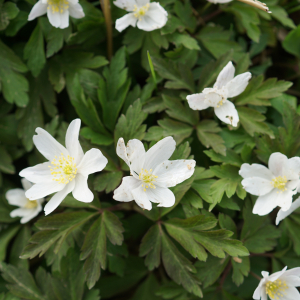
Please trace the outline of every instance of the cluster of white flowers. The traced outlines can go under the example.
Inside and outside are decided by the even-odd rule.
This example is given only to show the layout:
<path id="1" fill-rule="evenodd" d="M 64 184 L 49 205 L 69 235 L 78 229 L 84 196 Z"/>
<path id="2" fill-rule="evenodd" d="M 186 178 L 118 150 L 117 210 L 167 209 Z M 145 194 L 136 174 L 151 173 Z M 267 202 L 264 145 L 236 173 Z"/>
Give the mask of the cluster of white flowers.
<path id="1" fill-rule="evenodd" d="M 45 215 L 51 214 L 71 191 L 74 198 L 79 201 L 88 203 L 93 201 L 94 195 L 88 187 L 87 181 L 90 174 L 104 170 L 108 160 L 99 149 L 94 148 L 84 153 L 79 142 L 79 135 L 81 120 L 77 119 L 71 122 L 67 130 L 65 142 L 66 148 L 58 142 L 46 131 L 41 128 L 36 129 L 37 134 L 32 138 L 37 150 L 49 161 L 25 169 L 20 172 L 24 189 L 15 189 L 7 191 L 6 196 L 9 203 L 21 207 L 11 212 L 11 217 L 22 216 L 21 223 L 26 223 L 37 215 L 41 210 L 41 204 L 46 196 L 56 193 L 44 207 Z M 115 190 L 114 199 L 126 202 L 134 200 L 141 207 L 148 210 L 152 208 L 151 202 L 157 203 L 161 207 L 169 207 L 175 204 L 175 196 L 168 188 L 179 184 L 193 175 L 196 164 L 194 160 L 178 160 L 172 161 L 168 160 L 174 151 L 176 144 L 172 137 L 166 137 L 151 148 L 146 152 L 141 141 L 135 139 L 129 141 L 126 148 L 123 138 L 118 139 L 117 154 L 128 164 L 132 176 L 124 177 L 121 186 Z"/>

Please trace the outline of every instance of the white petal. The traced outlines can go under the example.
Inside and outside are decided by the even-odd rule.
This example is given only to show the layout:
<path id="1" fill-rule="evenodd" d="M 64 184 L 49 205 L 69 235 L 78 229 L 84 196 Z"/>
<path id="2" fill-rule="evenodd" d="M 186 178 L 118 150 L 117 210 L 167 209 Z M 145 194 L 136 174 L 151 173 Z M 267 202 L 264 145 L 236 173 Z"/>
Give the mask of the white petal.
<path id="1" fill-rule="evenodd" d="M 21 217 L 29 215 L 31 213 L 29 209 L 25 208 L 17 208 L 19 209 L 14 209 L 16 210 L 11 211 L 10 215 L 12 218 L 17 217 Z"/>
<path id="2" fill-rule="evenodd" d="M 141 170 L 143 167 L 145 159 L 145 149 L 143 144 L 140 140 L 134 139 L 133 140 L 129 140 L 129 142 L 127 144 L 127 149 L 126 147 L 127 153 L 127 157 L 131 164 L 131 169 L 139 174 L 141 171 Z"/>
<path id="3" fill-rule="evenodd" d="M 72 192 L 74 198 L 79 201 L 87 203 L 93 202 L 94 196 L 90 189 L 89 188 L 87 183 L 88 177 L 86 177 L 80 174 L 77 174 L 75 180 L 75 187 Z"/>
<path id="4" fill-rule="evenodd" d="M 279 278 L 286 272 L 287 268 L 287 267 L 288 266 L 284 267 L 281 271 L 274 273 L 269 276 L 268 280 L 273 282 Z"/>
<path id="5" fill-rule="evenodd" d="M 123 138 L 119 138 L 117 145 L 116 152 L 119 157 L 124 160 L 124 161 L 130 168 L 130 163 L 128 159 L 127 152 L 124 140 Z"/>
<path id="6" fill-rule="evenodd" d="M 300 197 L 293 202 L 288 210 L 284 211 L 281 208 L 278 212 L 276 219 L 276 225 L 278 225 L 280 221 L 287 217 L 288 216 L 292 213 L 297 209 L 300 207 Z"/>
<path id="7" fill-rule="evenodd" d="M 274 153 L 272 153 L 270 157 L 268 162 L 268 166 L 271 171 L 276 177 L 279 176 L 284 176 L 283 171 L 288 159 L 286 156 L 278 152 Z"/>
<path id="8" fill-rule="evenodd" d="M 145 156 L 145 160 L 144 169 L 148 170 L 152 169 L 154 170 L 158 165 L 164 161 L 169 159 L 175 150 L 176 144 L 175 140 L 170 136 L 161 140 L 154 145 L 146 152 Z"/>
<path id="9" fill-rule="evenodd" d="M 267 279 L 269 276 L 269 272 L 265 271 L 262 271 L 261 273 L 264 279 Z"/>
<path id="10" fill-rule="evenodd" d="M 172 191 L 167 188 L 157 186 L 155 189 L 149 189 L 151 188 L 146 189 L 147 195 L 150 201 L 155 203 L 159 203 L 158 207 L 172 207 L 175 203 L 175 196 Z"/>
<path id="11" fill-rule="evenodd" d="M 295 287 L 289 286 L 284 292 L 284 297 L 282 297 L 282 300 L 300 300 L 300 296 L 299 292 Z"/>
<path id="12" fill-rule="evenodd" d="M 186 98 L 188 102 L 190 108 L 194 110 L 202 110 L 208 108 L 209 106 L 205 101 L 205 94 L 201 93 L 197 94 L 188 95 Z"/>
<path id="13" fill-rule="evenodd" d="M 239 174 L 244 178 L 258 177 L 263 178 L 264 178 L 271 181 L 273 177 L 273 175 L 271 171 L 266 167 L 262 165 L 258 164 L 254 164 L 250 165 L 246 163 L 242 164 Z"/>
<path id="14" fill-rule="evenodd" d="M 270 192 L 274 189 L 273 184 L 272 186 L 271 181 L 263 178 L 256 177 L 253 177 L 249 178 L 243 179 L 241 183 L 245 190 L 252 195 L 261 196 L 265 195 Z"/>
<path id="15" fill-rule="evenodd" d="M 131 26 L 135 27 L 136 25 L 137 19 L 134 15 L 134 13 L 129 13 L 124 16 L 123 17 L 116 20 L 115 28 L 120 32 L 121 32 L 126 28 L 131 25 Z"/>
<path id="16" fill-rule="evenodd" d="M 278 201 L 279 193 L 277 193 L 277 189 L 273 189 L 271 192 L 263 196 L 258 197 L 254 206 L 253 211 L 254 214 L 257 214 L 261 216 L 268 214 L 278 205 Z"/>
<path id="17" fill-rule="evenodd" d="M 74 180 L 65 185 L 64 184 L 64 188 L 55 194 L 45 206 L 44 209 L 45 215 L 47 215 L 54 211 L 60 204 L 69 193 L 73 190 L 75 185 L 75 181 Z"/>
<path id="18" fill-rule="evenodd" d="M 85 17 L 85 15 L 81 5 L 78 3 L 71 4 L 70 2 L 69 12 L 70 16 L 74 18 L 79 19 Z"/>
<path id="19" fill-rule="evenodd" d="M 193 175 L 196 163 L 195 160 L 179 160 L 171 161 L 167 160 L 156 167 L 156 168 L 153 172 L 154 175 L 158 176 L 155 183 L 155 186 L 157 181 L 157 185 L 164 187 L 173 187 L 189 178 Z"/>
<path id="20" fill-rule="evenodd" d="M 267 293 L 266 295 L 265 290 L 264 292 L 262 288 L 261 293 L 261 300 L 268 300 Z"/>
<path id="21" fill-rule="evenodd" d="M 147 210 L 151 210 L 152 209 L 152 205 L 148 198 L 147 193 L 141 185 L 135 189 L 131 191 L 134 199 L 137 204 L 142 208 Z"/>
<path id="22" fill-rule="evenodd" d="M 219 74 L 216 81 L 214 85 L 214 88 L 220 89 L 225 86 L 226 86 L 227 83 L 234 78 L 235 69 L 231 61 L 222 69 L 222 70 Z"/>
<path id="23" fill-rule="evenodd" d="M 295 180 L 299 179 L 300 171 L 300 158 L 298 157 L 294 157 L 289 159 L 288 159 L 283 168 L 284 169 L 283 172 L 285 176 L 286 176 L 288 180 Z"/>
<path id="24" fill-rule="evenodd" d="M 58 28 L 61 26 L 61 20 L 60 13 L 58 12 L 54 12 L 53 14 L 51 7 L 48 9 L 47 10 L 47 14 L 50 24 L 55 27 Z"/>
<path id="25" fill-rule="evenodd" d="M 30 21 L 40 16 L 45 14 L 47 11 L 47 4 L 45 4 L 40 1 L 38 1 L 33 7 L 28 17 L 28 21 Z"/>
<path id="26" fill-rule="evenodd" d="M 278 200 L 279 200 L 277 205 L 281 207 L 283 211 L 286 211 L 291 207 L 293 195 L 297 192 L 296 191 L 286 190 L 286 191 L 278 193 L 279 197 Z"/>
<path id="27" fill-rule="evenodd" d="M 65 186 L 64 184 L 59 184 L 59 183 L 55 181 L 50 181 L 52 182 L 48 182 L 38 183 L 34 185 L 28 190 L 26 191 L 25 195 L 28 199 L 33 200 L 39 199 L 51 194 L 62 190 Z"/>
<path id="28" fill-rule="evenodd" d="M 213 91 L 207 92 L 206 92 L 208 89 L 206 89 L 202 92 L 205 92 L 205 100 L 206 105 L 213 107 L 215 107 L 219 106 L 219 103 L 223 101 L 222 96 L 215 92 L 211 89 Z"/>
<path id="29" fill-rule="evenodd" d="M 284 276 L 298 276 L 299 278 L 300 274 L 300 267 L 296 267 L 296 268 L 291 269 L 285 272 Z"/>
<path id="30" fill-rule="evenodd" d="M 238 113 L 233 103 L 227 100 L 223 104 L 218 107 L 215 107 L 214 110 L 217 117 L 222 121 L 227 124 L 229 124 L 233 126 L 234 127 L 236 127 L 239 121 L 239 118 Z"/>
<path id="31" fill-rule="evenodd" d="M 113 2 L 116 6 L 127 11 L 133 11 L 134 9 L 134 5 L 136 5 L 136 1 L 134 0 L 117 0 Z"/>
<path id="32" fill-rule="evenodd" d="M 22 178 L 21 181 L 23 187 L 26 192 L 29 188 L 31 188 L 33 184 L 25 178 Z"/>
<path id="33" fill-rule="evenodd" d="M 69 25 L 69 12 L 68 10 L 64 10 L 61 14 L 60 12 L 60 17 L 61 21 L 60 26 L 61 29 L 67 28 Z"/>
<path id="34" fill-rule="evenodd" d="M 41 207 L 38 209 L 30 209 L 30 213 L 28 213 L 28 215 L 23 217 L 22 219 L 21 217 L 20 223 L 24 224 L 31 220 L 32 219 L 37 216 L 42 209 Z"/>
<path id="35" fill-rule="evenodd" d="M 134 200 L 134 198 L 131 192 L 133 190 L 140 186 L 142 184 L 141 181 L 136 179 L 132 176 L 126 176 L 125 178 L 124 176 L 121 185 L 116 189 L 114 191 L 113 199 L 118 200 L 116 201 L 128 202 Z"/>
<path id="36" fill-rule="evenodd" d="M 66 148 L 64 147 L 53 138 L 48 132 L 41 128 L 36 128 L 36 133 L 38 134 L 33 136 L 33 141 L 35 145 L 38 150 L 44 157 L 50 161 L 52 161 L 56 155 L 60 157 L 62 152 L 66 158 L 69 154 Z"/>
<path id="37" fill-rule="evenodd" d="M 147 0 L 136 0 L 137 6 L 140 7 L 144 6 L 151 1 Z"/>
<path id="38" fill-rule="evenodd" d="M 262 299 L 261 298 L 261 288 L 262 290 L 261 285 L 259 285 L 255 290 L 253 295 L 253 299 L 258 300 Z"/>
<path id="39" fill-rule="evenodd" d="M 75 158 L 75 162 L 78 166 L 79 162 L 83 159 L 84 153 L 81 146 L 79 142 L 79 133 L 81 124 L 81 120 L 79 119 L 74 119 L 70 124 L 67 130 L 65 139 L 66 147 L 70 154 L 70 156 Z"/>
<path id="40" fill-rule="evenodd" d="M 287 285 L 294 287 L 299 287 L 300 285 L 300 278 L 298 277 L 299 275 L 297 276 L 287 275 L 288 270 L 282 277 L 281 275 L 281 280 L 282 280 L 286 281 Z"/>
<path id="41" fill-rule="evenodd" d="M 12 205 L 19 206 L 21 207 L 26 204 L 28 200 L 27 199 L 25 195 L 25 191 L 23 189 L 17 188 L 16 189 L 12 189 L 7 191 L 5 196 L 8 201 L 9 204 Z"/>
<path id="42" fill-rule="evenodd" d="M 50 162 L 46 162 L 37 165 L 33 167 L 29 167 L 22 170 L 19 174 L 22 177 L 24 177 L 31 182 L 36 183 L 48 182 L 52 181 L 53 177 L 53 175 L 51 175 L 51 172 L 49 166 L 51 166 L 51 164 Z"/>
<path id="43" fill-rule="evenodd" d="M 157 2 L 154 2 L 150 3 L 149 8 L 145 15 L 142 19 L 138 21 L 137 26 L 140 29 L 147 31 L 149 31 L 161 28 L 165 25 L 168 19 L 168 17 L 167 19 L 168 14 L 164 8 L 158 3 Z"/>
<path id="44" fill-rule="evenodd" d="M 84 154 L 84 156 L 80 163 L 77 167 L 78 172 L 86 177 L 90 174 L 101 171 L 104 169 L 108 161 L 107 159 L 102 153 L 99 149 L 93 148 L 92 148 Z"/>
<path id="45" fill-rule="evenodd" d="M 237 96 L 243 92 L 246 88 L 251 78 L 252 77 L 250 72 L 246 72 L 246 73 L 241 74 L 232 79 L 231 81 L 226 84 L 226 87 L 228 91 L 227 97 L 233 97 Z"/>
<path id="46" fill-rule="evenodd" d="M 215 4 L 220 3 L 227 3 L 233 1 L 231 0 L 207 0 L 207 1 Z"/>
<path id="47" fill-rule="evenodd" d="M 299 185 L 300 184 L 300 180 L 298 179 L 296 180 L 291 180 L 286 183 L 286 188 L 291 190 L 295 190 Z"/>

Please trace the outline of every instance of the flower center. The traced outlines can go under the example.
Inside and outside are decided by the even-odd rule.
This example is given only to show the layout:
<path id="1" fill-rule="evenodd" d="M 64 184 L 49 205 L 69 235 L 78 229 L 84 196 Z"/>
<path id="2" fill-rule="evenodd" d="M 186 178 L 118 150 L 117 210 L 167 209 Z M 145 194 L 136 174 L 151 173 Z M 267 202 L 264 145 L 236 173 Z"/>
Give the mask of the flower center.
<path id="1" fill-rule="evenodd" d="M 152 174 L 152 170 L 151 168 L 149 172 L 145 169 L 142 169 L 141 173 L 139 175 L 139 179 L 143 181 L 145 183 L 141 186 L 144 187 L 144 191 L 146 191 L 146 189 L 150 187 L 151 188 L 155 189 L 156 188 L 154 184 L 152 183 L 156 181 L 156 177 L 157 178 L 159 177 Z"/>
<path id="2" fill-rule="evenodd" d="M 286 176 L 280 177 L 282 176 L 279 176 L 277 177 L 273 179 L 272 179 L 271 183 L 274 187 L 275 188 L 279 189 L 281 193 L 282 192 L 286 190 L 288 189 L 284 186 L 286 186 L 287 180 Z"/>
<path id="3" fill-rule="evenodd" d="M 150 5 L 148 2 L 146 5 L 139 8 L 138 9 L 137 5 L 134 5 L 134 7 L 133 11 L 135 12 L 134 16 L 140 20 L 141 20 L 144 15 L 145 15 L 148 10 L 150 6 Z"/>
<path id="4" fill-rule="evenodd" d="M 77 170 L 76 165 L 74 162 L 74 157 L 70 157 L 69 154 L 67 158 L 66 159 L 62 152 L 61 155 L 58 159 L 56 155 L 55 157 L 52 162 L 51 161 L 52 166 L 49 166 L 51 173 L 52 176 L 53 174 L 53 180 L 58 182 L 59 183 L 67 184 L 68 183 L 74 179 L 77 173 Z"/>
<path id="5" fill-rule="evenodd" d="M 288 287 L 285 282 L 286 281 L 280 281 L 282 280 L 278 279 L 273 282 L 269 281 L 268 281 L 266 285 L 266 292 L 268 296 L 272 299 L 279 299 L 279 297 L 283 297 L 283 293 Z"/>
<path id="6" fill-rule="evenodd" d="M 27 202 L 24 207 L 28 209 L 32 209 L 37 207 L 38 205 L 37 201 L 35 200 L 31 200 L 27 199 Z"/>
<path id="7" fill-rule="evenodd" d="M 48 5 L 47 9 L 51 9 L 52 11 L 52 13 L 62 13 L 69 8 L 69 2 L 66 0 L 47 0 Z"/>

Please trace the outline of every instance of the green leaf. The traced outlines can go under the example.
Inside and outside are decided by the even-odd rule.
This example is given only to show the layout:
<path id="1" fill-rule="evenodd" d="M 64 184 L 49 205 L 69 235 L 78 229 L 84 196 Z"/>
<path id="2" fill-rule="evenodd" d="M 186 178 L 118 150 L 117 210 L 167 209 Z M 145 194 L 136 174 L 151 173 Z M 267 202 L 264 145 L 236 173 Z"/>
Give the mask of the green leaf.
<path id="1" fill-rule="evenodd" d="M 244 281 L 244 276 L 248 276 L 250 269 L 250 261 L 249 257 L 244 257 L 242 258 L 232 258 L 231 261 L 233 269 L 233 273 L 232 278 L 233 282 L 238 286 L 240 286 Z"/>
<path id="2" fill-rule="evenodd" d="M 64 36 L 64 31 L 59 28 L 52 27 L 48 35 L 47 36 L 47 58 L 51 57 L 53 55 L 59 51 L 63 46 Z"/>
<path id="3" fill-rule="evenodd" d="M 2 43 L 0 39 L 0 82 L 2 86 L 2 92 L 7 102 L 12 103 L 16 103 L 17 106 L 24 107 L 28 104 L 29 98 L 27 94 L 29 87 L 27 79 L 19 73 L 23 73 L 27 71 L 27 67 L 14 52 L 3 43 Z"/>
<path id="4" fill-rule="evenodd" d="M 142 300 L 140 299 L 147 300 L 160 300 L 161 298 L 157 296 L 156 295 L 155 293 L 159 286 L 158 282 L 155 276 L 151 273 L 144 282 L 140 284 L 132 298 L 129 300 Z"/>
<path id="5" fill-rule="evenodd" d="M 1 245 L 0 246 L 0 261 L 6 260 L 5 259 L 8 245 L 11 240 L 16 234 L 20 228 L 20 225 L 13 225 L 15 226 L 10 226 L 6 229 L 1 231 L 0 234 Z"/>
<path id="6" fill-rule="evenodd" d="M 24 259 L 28 258 L 32 258 L 38 255 L 41 256 L 54 244 L 55 244 L 54 252 L 57 253 L 66 237 L 74 230 L 82 225 L 94 216 L 95 216 L 95 213 L 88 212 L 82 211 L 72 212 L 62 213 L 50 216 L 42 219 L 35 223 L 36 227 L 40 230 L 32 236 L 28 245 L 24 249 L 20 257 Z"/>
<path id="7" fill-rule="evenodd" d="M 94 184 L 94 188 L 95 190 L 100 192 L 105 190 L 105 191 L 107 194 L 117 188 L 120 184 L 123 176 L 123 172 L 119 171 L 114 171 L 116 172 L 111 172 L 103 173 L 99 175 L 95 178 Z"/>
<path id="8" fill-rule="evenodd" d="M 193 77 L 190 69 L 182 64 L 177 64 L 171 61 L 172 60 L 167 61 L 164 59 L 156 57 L 152 57 L 153 64 L 155 69 L 161 77 L 170 80 L 166 82 L 165 87 L 171 89 L 186 89 L 193 93 L 195 89 Z"/>
<path id="9" fill-rule="evenodd" d="M 147 117 L 147 113 L 142 111 L 142 105 L 140 100 L 136 100 L 127 110 L 126 115 L 121 115 L 115 127 L 115 134 L 114 136 L 115 140 L 115 144 L 117 144 L 118 138 L 123 137 L 125 142 L 127 142 L 131 139 L 137 139 L 142 140 L 145 134 L 146 128 L 146 124 L 141 125 Z"/>
<path id="10" fill-rule="evenodd" d="M 275 19 L 277 20 L 283 25 L 293 29 L 296 27 L 292 19 L 290 18 L 289 18 L 288 14 L 285 9 L 277 4 L 278 5 L 269 5 L 269 8 L 272 12 L 271 16 Z"/>
<path id="11" fill-rule="evenodd" d="M 254 136 L 254 133 L 259 133 L 266 134 L 270 136 L 270 138 L 274 138 L 274 134 L 270 127 L 263 121 L 267 118 L 266 117 L 256 110 L 250 108 L 244 107 L 237 107 L 238 114 L 240 119 L 240 122 L 243 127 L 250 136 Z"/>
<path id="12" fill-rule="evenodd" d="M 15 3 L 11 2 L 5 2 L 1 1 L 0 4 L 0 31 L 3 30 L 9 25 L 10 21 L 11 20 L 15 18 L 18 15 L 19 11 L 19 10 Z"/>
<path id="13" fill-rule="evenodd" d="M 28 13 L 23 11 L 19 11 L 17 18 L 12 19 L 7 27 L 5 31 L 6 36 L 15 36 L 18 32 L 28 21 Z"/>
<path id="14" fill-rule="evenodd" d="M 4 263 L 0 263 L 0 269 L 2 273 L 3 278 L 9 283 L 7 287 L 13 295 L 17 296 L 23 299 L 38 300 L 48 300 L 43 295 L 39 288 L 37 287 L 35 282 L 30 272 L 26 270 L 17 268 L 11 265 L 8 265 Z"/>
<path id="15" fill-rule="evenodd" d="M 224 144 L 224 141 L 217 133 L 221 131 L 221 129 L 215 121 L 209 120 L 204 120 L 199 123 L 196 128 L 198 138 L 203 145 L 207 148 L 212 147 L 214 151 L 223 155 L 227 154 L 226 153 L 226 148 Z"/>
<path id="16" fill-rule="evenodd" d="M 3 146 L 0 146 L 0 171 L 1 171 L 8 174 L 14 174 L 15 172 L 15 168 L 12 162 L 12 159 L 10 155 L 7 151 Z"/>
<path id="17" fill-rule="evenodd" d="M 186 48 L 192 50 L 200 50 L 200 48 L 198 44 L 196 39 L 192 38 L 190 35 L 186 34 L 179 33 L 175 32 L 167 36 L 169 41 L 170 42 L 174 44 L 175 44 L 176 47 L 180 47 L 180 45 L 182 45 Z M 175 2 L 178 3 L 180 2 Z"/>
<path id="18" fill-rule="evenodd" d="M 287 52 L 292 54 L 300 58 L 300 25 L 298 25 L 297 28 L 296 28 L 288 33 L 288 34 L 285 38 L 282 44 L 283 47 Z"/>
<path id="19" fill-rule="evenodd" d="M 234 151 L 230 149 L 227 149 L 226 152 L 226 156 L 219 154 L 212 150 L 207 150 L 203 152 L 213 161 L 223 163 L 230 164 L 234 166 L 239 167 L 243 164 L 243 162 L 239 155 Z"/>
<path id="20" fill-rule="evenodd" d="M 44 47 L 44 43 L 43 34 L 41 29 L 39 25 L 38 24 L 32 33 L 24 49 L 24 59 L 27 60 L 27 64 L 29 69 L 34 77 L 37 77 L 43 68 L 46 62 Z"/>
<path id="21" fill-rule="evenodd" d="M 93 131 L 92 129 L 88 127 L 83 127 L 80 133 L 80 135 L 89 140 L 94 144 L 99 145 L 103 145 L 107 146 L 112 144 L 113 142 L 113 137 L 109 135 Z"/>
<path id="22" fill-rule="evenodd" d="M 148 268 L 150 271 L 156 268 L 160 265 L 161 245 L 161 227 L 158 226 L 160 225 L 153 225 L 147 232 L 143 238 L 140 245 L 139 251 L 139 255 L 142 256 L 146 256 L 145 263 L 145 264 Z"/>
<path id="23" fill-rule="evenodd" d="M 185 1 L 184 4 L 180 2 L 176 1 L 174 6 L 174 10 L 177 15 L 183 23 L 190 31 L 194 31 L 197 25 L 197 22 L 195 17 L 193 13 L 193 9 L 191 5 L 190 1 Z"/>
<path id="24" fill-rule="evenodd" d="M 268 99 L 269 99 L 281 96 L 284 91 L 288 90 L 292 86 L 292 82 L 281 80 L 278 81 L 276 78 L 270 78 L 263 82 L 263 76 L 261 75 L 251 80 L 246 89 L 243 93 L 236 98 L 235 103 L 237 105 L 243 105 L 247 104 L 258 105 L 271 105 Z"/>
<path id="25" fill-rule="evenodd" d="M 201 289 L 199 286 L 200 283 L 193 273 L 196 273 L 196 268 L 192 264 L 175 246 L 172 241 L 168 238 L 166 234 L 162 232 L 162 258 L 163 264 L 168 275 L 168 276 L 178 284 L 183 286 L 186 290 L 194 294 L 199 297 L 203 296 Z"/>

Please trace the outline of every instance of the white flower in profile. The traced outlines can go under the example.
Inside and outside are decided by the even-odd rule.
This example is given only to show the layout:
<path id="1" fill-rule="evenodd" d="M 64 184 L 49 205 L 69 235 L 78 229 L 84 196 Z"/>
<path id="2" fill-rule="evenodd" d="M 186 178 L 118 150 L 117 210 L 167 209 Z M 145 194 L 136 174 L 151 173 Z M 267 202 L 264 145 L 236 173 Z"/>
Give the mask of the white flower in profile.
<path id="1" fill-rule="evenodd" d="M 166 137 L 154 145 L 146 153 L 143 143 L 137 139 L 129 140 L 126 148 L 123 138 L 119 139 L 116 150 L 119 157 L 123 159 L 130 169 L 131 176 L 124 177 L 122 183 L 114 192 L 113 198 L 118 201 L 128 202 L 134 200 L 143 209 L 151 210 L 152 206 L 151 202 L 158 203 L 158 207 L 170 207 L 174 205 L 175 201 L 175 194 L 167 187 L 173 187 L 189 178 L 193 175 L 196 162 L 193 160 L 178 160 L 170 161 L 169 159 L 176 148 L 176 143 L 172 137 Z"/>
<path id="2" fill-rule="evenodd" d="M 253 209 L 253 214 L 265 215 L 271 212 L 276 206 L 280 206 L 283 211 L 287 211 L 291 207 L 293 195 L 297 193 L 297 189 L 300 183 L 299 177 L 300 171 L 300 157 L 294 157 L 289 159 L 284 155 L 280 153 L 273 153 L 270 157 L 268 163 L 268 168 L 259 164 L 254 164 L 250 165 L 246 163 L 242 165 L 239 174 L 244 178 L 241 183 L 246 191 L 253 195 L 259 196 L 257 199 Z"/>
<path id="3" fill-rule="evenodd" d="M 78 19 L 84 17 L 85 15 L 81 6 L 78 2 L 78 0 L 39 0 L 33 7 L 28 17 L 28 22 L 34 19 L 47 13 L 47 16 L 51 25 L 57 28 L 63 29 L 69 27 L 69 15 L 74 18 Z"/>
<path id="4" fill-rule="evenodd" d="M 108 161 L 103 155 L 100 150 L 94 148 L 84 153 L 79 142 L 79 132 L 81 123 L 81 119 L 75 119 L 70 124 L 67 130 L 65 142 L 66 148 L 56 141 L 48 132 L 41 128 L 36 129 L 37 135 L 33 136 L 33 141 L 39 152 L 49 161 L 25 169 L 20 172 L 20 176 L 24 177 L 35 184 L 25 193 L 26 197 L 32 200 L 38 199 L 54 193 L 56 193 L 45 206 L 44 210 L 46 215 L 55 210 L 67 195 L 72 192 L 74 198 L 79 201 L 88 203 L 93 201 L 94 196 L 88 187 L 87 181 L 90 174 L 103 170 Z"/>
<path id="5" fill-rule="evenodd" d="M 136 26 L 140 29 L 146 31 L 150 31 L 161 28 L 166 25 L 168 14 L 164 8 L 157 2 L 150 3 L 150 0 L 117 0 L 113 2 L 116 6 L 129 12 L 130 12 L 121 18 L 116 20 L 116 29 L 120 32 L 122 31 L 130 25 L 134 27 Z"/>
<path id="6" fill-rule="evenodd" d="M 286 218 L 287 217 L 300 207 L 300 197 L 298 197 L 291 205 L 289 209 L 285 211 L 284 212 L 281 208 L 278 212 L 276 219 L 276 225 L 278 225 L 280 221 Z"/>
<path id="7" fill-rule="evenodd" d="M 207 1 L 215 4 L 220 3 L 221 4 L 230 2 L 233 0 L 207 0 Z"/>
<path id="8" fill-rule="evenodd" d="M 260 282 L 253 295 L 253 299 L 257 300 L 261 299 L 262 300 L 267 300 L 268 297 L 273 300 L 300 300 L 300 296 L 299 292 L 296 287 L 300 287 L 300 268 L 294 268 L 290 270 L 286 271 L 287 267 L 286 267 L 281 271 L 277 272 L 270 275 L 267 271 L 262 271 L 263 278 Z"/>
<path id="9" fill-rule="evenodd" d="M 38 215 L 42 208 L 41 204 L 43 203 L 44 199 L 42 198 L 35 200 L 30 200 L 25 196 L 25 192 L 32 187 L 32 183 L 31 183 L 27 180 L 24 177 L 21 181 L 24 189 L 16 188 L 17 189 L 12 189 L 7 191 L 5 196 L 8 201 L 10 205 L 18 206 L 20 207 L 16 209 L 12 211 L 11 211 L 10 215 L 12 218 L 17 217 L 21 217 L 20 221 L 22 224 L 26 223 Z"/>
<path id="10" fill-rule="evenodd" d="M 202 93 L 189 95 L 187 97 L 188 103 L 191 109 L 196 110 L 203 110 L 209 107 L 213 107 L 216 115 L 220 120 L 235 127 L 236 127 L 239 121 L 239 117 L 236 109 L 233 103 L 226 99 L 237 96 L 243 92 L 247 86 L 251 76 L 250 72 L 243 73 L 234 77 L 235 69 L 231 61 L 223 68 L 223 69 L 219 74 L 213 88 L 205 88 Z"/>

